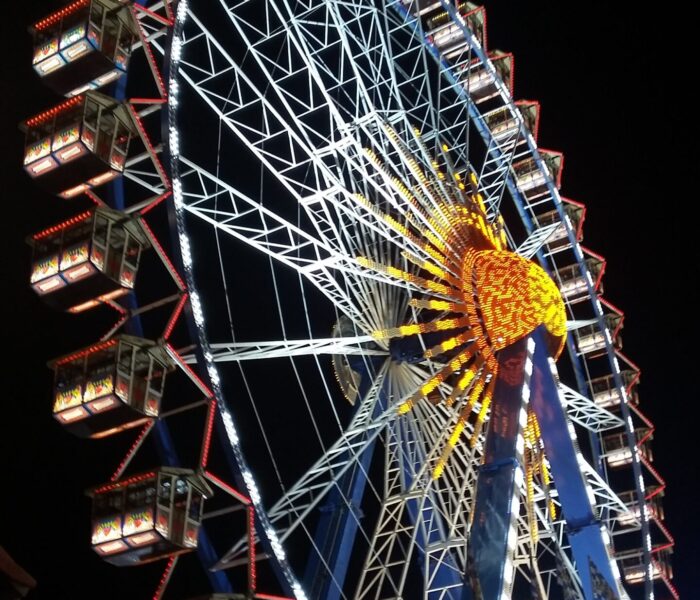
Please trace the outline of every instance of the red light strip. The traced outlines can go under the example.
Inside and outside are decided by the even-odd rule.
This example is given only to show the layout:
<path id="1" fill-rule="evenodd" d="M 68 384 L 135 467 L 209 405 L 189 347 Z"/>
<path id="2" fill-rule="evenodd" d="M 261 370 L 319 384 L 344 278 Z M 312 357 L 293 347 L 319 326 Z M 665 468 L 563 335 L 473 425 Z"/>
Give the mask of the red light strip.
<path id="1" fill-rule="evenodd" d="M 137 15 L 137 8 L 132 4 L 129 8 L 133 18 L 138 27 L 139 36 L 143 46 L 145 54 L 160 94 L 162 98 L 167 98 L 166 88 L 156 62 L 150 46 L 150 43 Z"/>
<path id="2" fill-rule="evenodd" d="M 139 211 L 139 214 L 143 216 L 144 215 L 157 206 L 163 201 L 171 196 L 171 191 L 169 190 L 157 197 L 147 205 L 143 209 Z"/>
<path id="3" fill-rule="evenodd" d="M 88 6 L 91 0 L 76 0 L 75 2 L 52 14 L 33 25 L 33 29 L 40 31 L 49 27 L 58 22 L 66 16 L 78 11 L 81 8 Z"/>
<path id="4" fill-rule="evenodd" d="M 624 319 L 625 315 L 623 311 L 605 299 L 601 296 L 600 298 L 601 304 L 608 308 L 612 312 L 620 317 L 619 321 L 617 325 L 612 333 L 612 337 L 614 340 L 617 336 L 624 323 Z"/>
<path id="5" fill-rule="evenodd" d="M 128 311 L 123 307 L 113 300 L 108 300 L 104 303 L 106 304 L 118 312 L 122 315 L 126 315 Z"/>
<path id="6" fill-rule="evenodd" d="M 171 4 L 172 0 L 165 0 L 164 4 L 164 8 L 167 15 L 170 20 L 174 23 L 175 16 L 172 9 L 172 5 Z"/>
<path id="7" fill-rule="evenodd" d="M 200 464 L 201 468 L 206 468 L 208 461 L 215 415 L 216 415 L 216 402 L 210 399 L 208 408 L 206 424 L 201 453 Z"/>
<path id="8" fill-rule="evenodd" d="M 247 507 L 248 524 L 247 522 L 248 546 L 248 594 L 254 594 L 257 586 L 256 555 L 255 524 L 255 510 L 252 504 Z"/>
<path id="9" fill-rule="evenodd" d="M 124 309 L 120 307 L 117 303 L 110 300 L 106 303 L 113 308 L 119 307 L 123 315 L 117 321 L 113 326 L 101 339 L 105 340 L 110 338 L 129 320 L 130 316 Z"/>
<path id="10" fill-rule="evenodd" d="M 61 358 L 55 361 L 54 363 L 57 367 L 72 361 L 86 356 L 93 353 L 116 345 L 118 340 L 112 339 L 91 346 L 79 351 Z"/>
<path id="11" fill-rule="evenodd" d="M 208 471 L 204 471 L 204 476 L 218 487 L 232 496 L 247 506 L 252 504 L 251 503 L 250 499 L 246 496 L 239 492 L 219 478 Z"/>
<path id="12" fill-rule="evenodd" d="M 558 170 L 556 179 L 555 184 L 558 190 L 561 186 L 562 175 L 564 168 L 565 158 L 563 152 L 559 151 L 552 150 L 544 148 L 538 148 L 539 153 L 542 155 L 550 155 L 562 157 L 561 158 L 560 166 Z"/>
<path id="13" fill-rule="evenodd" d="M 214 397 L 213 393 L 209 388 L 194 372 L 191 368 L 182 358 L 172 346 L 168 343 L 165 348 L 172 358 L 185 372 L 200 390 L 204 393 L 206 397 L 210 399 Z"/>
<path id="14" fill-rule="evenodd" d="M 157 588 L 153 596 L 153 600 L 160 600 L 163 595 L 171 577 L 177 562 L 179 556 L 175 555 L 170 557 L 162 575 Z"/>
<path id="15" fill-rule="evenodd" d="M 168 340 L 170 336 L 185 305 L 188 298 L 188 294 L 184 293 L 180 299 L 172 314 L 170 318 L 163 334 L 163 339 Z"/>
<path id="16" fill-rule="evenodd" d="M 653 431 L 655 428 L 654 424 L 650 420 L 645 414 L 643 414 L 639 408 L 631 404 L 629 406 L 632 411 Z M 646 435 L 644 439 L 646 439 Z"/>
<path id="17" fill-rule="evenodd" d="M 665 484 L 659 485 L 656 489 L 645 497 L 645 500 L 649 500 L 661 493 L 665 490 Z"/>
<path id="18" fill-rule="evenodd" d="M 654 552 L 662 550 L 670 546 L 673 546 L 675 543 L 674 537 L 672 535 L 668 530 L 660 519 L 654 519 L 657 525 L 664 535 L 669 543 L 666 545 L 657 549 L 655 547 Z"/>
<path id="19" fill-rule="evenodd" d="M 146 104 L 150 105 L 157 104 L 163 104 L 167 103 L 167 99 L 163 98 L 131 98 L 127 101 L 131 104 Z"/>
<path id="20" fill-rule="evenodd" d="M 601 255 L 590 250 L 582 245 L 581 246 L 582 253 L 583 253 L 597 259 L 602 262 L 601 266 L 600 271 L 594 283 L 595 290 L 598 290 L 606 269 L 607 263 L 606 259 Z"/>
<path id="21" fill-rule="evenodd" d="M 665 487 L 666 483 L 659 473 L 653 467 L 649 461 L 640 453 L 639 455 L 640 461 L 649 471 L 652 475 L 656 478 L 657 482 Z"/>
<path id="22" fill-rule="evenodd" d="M 110 479 L 110 481 L 115 482 L 121 477 L 128 466 L 131 460 L 140 447 L 155 424 L 155 419 L 146 424 L 128 451 L 126 455 L 115 472 Z"/>
<path id="23" fill-rule="evenodd" d="M 500 60 L 505 60 L 510 58 L 510 72 L 508 81 L 505 82 L 512 97 L 514 88 L 514 77 L 515 61 L 513 53 L 503 53 L 497 54 L 487 53 L 491 61 L 495 63 L 495 61 Z M 496 69 L 496 70 L 498 74 L 498 70 Z"/>
<path id="24" fill-rule="evenodd" d="M 581 209 L 581 215 L 576 231 L 576 239 L 580 242 L 583 237 L 583 225 L 585 220 L 587 209 L 586 205 L 584 203 L 573 200 L 569 198 L 561 197 L 562 202 L 575 206 Z"/>
<path id="25" fill-rule="evenodd" d="M 674 585 L 673 585 L 660 566 L 657 561 L 652 561 L 652 563 L 656 568 L 660 574 L 660 577 L 675 600 L 679 600 L 680 598 L 679 594 Z"/>
<path id="26" fill-rule="evenodd" d="M 155 250 L 165 265 L 180 291 L 184 292 L 186 289 L 186 285 L 180 276 L 150 227 L 143 218 L 140 222 L 147 234 Z"/>
<path id="27" fill-rule="evenodd" d="M 652 554 L 658 553 L 664 550 L 675 547 L 674 546 L 674 542 L 670 542 L 662 545 L 656 546 L 652 549 Z"/>
<path id="28" fill-rule="evenodd" d="M 102 493 L 116 489 L 151 478 L 155 478 L 156 474 L 155 470 L 150 472 L 134 476 L 124 480 L 114 482 L 100 487 L 94 490 L 93 493 L 97 494 Z"/>
<path id="29" fill-rule="evenodd" d="M 64 102 L 48 110 L 25 121 L 26 126 L 31 127 L 49 121 L 57 115 L 81 103 L 84 99 L 84 95 L 79 95 Z"/>
<path id="30" fill-rule="evenodd" d="M 169 180 L 161 163 L 157 153 L 151 142 L 149 137 L 144 127 L 140 117 L 132 104 L 126 104 L 127 107 L 137 127 L 140 136 L 149 153 L 163 184 L 168 191 L 171 188 Z"/>
<path id="31" fill-rule="evenodd" d="M 58 232 L 66 229 L 89 218 L 93 213 L 92 209 L 79 214 L 66 221 L 48 228 L 33 235 L 31 239 L 37 240 L 42 239 Z"/>
<path id="32" fill-rule="evenodd" d="M 254 597 L 255 599 L 264 600 L 295 600 L 292 598 L 290 598 L 282 596 L 256 593 Z"/>
<path id="33" fill-rule="evenodd" d="M 515 105 L 520 108 L 521 107 L 535 106 L 535 122 L 531 133 L 536 142 L 537 141 L 539 130 L 539 126 L 540 114 L 541 106 L 539 102 L 534 100 L 520 100 L 515 102 Z"/>
<path id="34" fill-rule="evenodd" d="M 473 34 L 476 38 L 476 31 L 471 29 L 468 24 L 468 17 L 478 12 L 483 12 L 483 27 L 482 31 L 483 35 L 483 40 L 481 43 L 482 47 L 485 52 L 487 51 L 487 24 L 486 11 L 484 7 L 478 7 L 471 10 L 462 15 L 468 28 Z M 460 14 L 459 11 L 466 3 L 463 3 L 458 6 L 458 14 Z"/>
<path id="35" fill-rule="evenodd" d="M 600 299 L 602 304 L 606 306 L 612 311 L 618 314 L 623 317 L 625 313 L 619 308 L 611 302 L 601 297 Z"/>
<path id="36" fill-rule="evenodd" d="M 616 356 L 629 366 L 635 374 L 631 381 L 626 388 L 629 394 L 631 389 L 634 385 L 638 383 L 641 375 L 641 368 L 637 365 L 619 350 L 615 351 Z"/>
<path id="37" fill-rule="evenodd" d="M 166 26 L 167 27 L 171 27 L 173 24 L 173 20 L 162 16 L 148 9 L 141 5 L 136 4 L 135 7 L 138 11 L 143 13 L 149 16 L 158 22 Z"/>
<path id="38" fill-rule="evenodd" d="M 98 206 L 106 206 L 106 204 L 100 197 L 95 194 L 92 190 L 89 189 L 85 191 L 85 195 L 86 195 Z"/>

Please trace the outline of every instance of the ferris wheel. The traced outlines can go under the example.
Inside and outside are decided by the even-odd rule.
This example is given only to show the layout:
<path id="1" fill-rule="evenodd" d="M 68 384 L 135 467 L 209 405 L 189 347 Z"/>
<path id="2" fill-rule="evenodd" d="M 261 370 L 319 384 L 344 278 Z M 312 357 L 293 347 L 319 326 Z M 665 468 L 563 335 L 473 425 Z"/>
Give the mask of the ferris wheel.
<path id="1" fill-rule="evenodd" d="M 75 435 L 98 438 L 138 426 L 142 429 L 110 482 L 94 489 L 93 546 L 99 556 L 119 566 L 169 558 L 156 597 L 162 597 L 179 555 L 198 550 L 214 591 L 249 598 L 272 598 L 259 590 L 268 585 L 287 598 L 623 598 L 675 593 L 669 561 L 673 540 L 663 525 L 663 481 L 652 466 L 649 443 L 654 428 L 640 410 L 634 389 L 639 371 L 620 351 L 621 311 L 600 297 L 604 259 L 580 245 L 585 207 L 560 196 L 563 154 L 537 147 L 538 103 L 513 100 L 513 55 L 488 48 L 485 10 L 473 4 L 430 0 L 139 2 L 79 0 L 36 25 L 35 68 L 54 90 L 70 97 L 59 106 L 27 121 L 26 169 L 45 189 L 66 199 L 87 197 L 95 206 L 34 236 L 33 287 L 51 306 L 74 313 L 106 305 L 120 313 L 118 323 L 94 345 L 55 360 L 54 414 Z M 202 439 L 194 464 L 180 464 L 166 426 L 169 418 L 203 408 L 203 423 L 174 435 Z M 166 465 L 126 477 L 126 468 L 153 432 Z M 134 296 L 136 274 L 147 267 L 169 274 L 172 291 L 148 302 L 149 288 Z M 162 208 L 168 213 L 174 261 L 146 219 Z M 145 335 L 141 317 L 171 306 L 158 335 Z M 247 518 L 223 532 L 206 521 L 242 509 Z M 181 400 L 171 405 L 163 380 L 170 371 L 182 377 Z M 148 78 L 154 97 L 127 95 L 142 78 Z M 206 512 L 215 490 L 235 506 Z M 220 466 L 210 456 L 214 425 L 219 429 Z M 131 66 L 141 49 L 148 77 Z M 139 261 L 151 247 L 161 267 Z M 571 381 L 557 374 L 560 355 Z"/>

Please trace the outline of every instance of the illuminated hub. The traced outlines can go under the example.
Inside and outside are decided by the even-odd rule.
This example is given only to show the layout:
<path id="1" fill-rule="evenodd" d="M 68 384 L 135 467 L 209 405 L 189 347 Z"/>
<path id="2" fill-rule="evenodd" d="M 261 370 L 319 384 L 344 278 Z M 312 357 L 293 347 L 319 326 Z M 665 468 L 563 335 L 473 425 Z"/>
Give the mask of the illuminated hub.
<path id="1" fill-rule="evenodd" d="M 196 549 L 204 499 L 211 497 L 213 492 L 202 476 L 186 469 L 164 467 L 155 471 L 104 485 L 88 492 L 93 499 L 92 524 L 92 544 L 94 551 L 108 562 L 117 566 L 132 566 L 191 551 Z"/>
<path id="2" fill-rule="evenodd" d="M 64 198 L 71 198 L 81 194 L 91 187 L 97 187 L 123 174 L 130 143 L 137 130 L 128 108 L 109 97 L 95 92 L 87 92 L 25 121 L 20 127 L 26 132 L 24 159 L 24 167 L 28 174 L 48 191 Z"/>
<path id="3" fill-rule="evenodd" d="M 53 415 L 70 432 L 81 437 L 103 437 L 144 423 L 158 417 L 167 373 L 173 369 L 174 365 L 163 346 L 141 338 L 122 335 L 54 360 L 49 365 L 54 372 Z"/>
<path id="4" fill-rule="evenodd" d="M 141 251 L 149 246 L 148 238 L 139 220 L 112 209 L 101 208 L 88 211 L 36 234 L 29 238 L 28 242 L 33 248 L 32 268 L 30 282 L 33 290 L 48 304 L 57 309 L 72 312 L 80 312 L 127 293 L 134 288 Z"/>
<path id="5" fill-rule="evenodd" d="M 33 65 L 35 70 L 46 84 L 60 95 L 73 96 L 90 89 L 96 89 L 116 80 L 126 72 L 137 29 L 128 6 L 116 0 L 78 0 L 34 24 L 31 30 L 34 38 Z"/>
<path id="6" fill-rule="evenodd" d="M 560 291 L 543 269 L 531 261 L 505 249 L 506 243 L 501 219 L 489 223 L 474 173 L 470 177 L 470 189 L 457 185 L 462 192 L 449 202 L 434 202 L 429 214 L 422 204 L 423 220 L 412 219 L 408 226 L 372 207 L 376 214 L 419 249 L 416 253 L 404 251 L 402 256 L 414 269 L 384 264 L 366 257 L 356 259 L 362 266 L 407 283 L 419 291 L 409 302 L 416 316 L 415 321 L 373 332 L 374 338 L 388 345 L 394 359 L 412 361 L 435 359 L 439 368 L 412 396 L 404 400 L 398 409 L 401 414 L 407 413 L 422 398 L 460 408 L 459 418 L 442 456 L 432 472 L 437 477 L 443 470 L 451 450 L 459 441 L 472 412 L 476 415 L 470 442 L 475 444 L 487 417 L 498 371 L 497 353 L 544 325 L 550 354 L 557 358 L 564 347 L 566 336 L 566 314 Z M 420 203 L 405 186 L 401 187 L 403 199 L 417 207 Z M 418 169 L 417 178 L 427 189 L 437 189 L 424 173 Z M 439 179 L 446 179 L 445 175 L 438 172 Z M 462 178 L 453 176 L 458 185 Z"/>

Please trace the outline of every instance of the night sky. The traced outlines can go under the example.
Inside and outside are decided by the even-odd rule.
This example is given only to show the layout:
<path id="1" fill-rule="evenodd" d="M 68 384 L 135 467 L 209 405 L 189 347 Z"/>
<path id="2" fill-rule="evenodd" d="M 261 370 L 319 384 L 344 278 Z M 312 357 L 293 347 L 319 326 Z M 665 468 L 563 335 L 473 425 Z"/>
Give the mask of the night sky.
<path id="1" fill-rule="evenodd" d="M 691 79 L 689 14 L 643 10 L 636 2 L 595 9 L 590 4 L 551 2 L 487 2 L 489 47 L 514 52 L 516 98 L 541 101 L 540 146 L 565 152 L 562 195 L 587 204 L 583 244 L 606 257 L 605 297 L 625 311 L 624 352 L 642 368 L 641 407 L 657 426 L 653 441 L 654 465 L 669 483 L 664 504 L 668 527 L 676 539 L 674 580 L 683 598 L 700 597 L 697 574 L 690 571 L 700 563 L 698 522 L 697 409 L 695 347 L 698 330 L 694 292 L 698 269 L 695 223 L 685 212 L 697 203 L 691 181 L 696 161 L 694 94 L 687 88 Z M 37 189 L 21 169 L 22 137 L 15 124 L 55 103 L 54 96 L 39 83 L 30 66 L 30 39 L 25 28 L 62 3 L 48 1 L 11 3 L 2 22 L 1 90 L 3 234 L 1 241 L 4 323 L 3 410 L 0 420 L 3 482 L 0 504 L 0 542 L 40 583 L 32 598 L 57 600 L 150 598 L 160 567 L 121 570 L 101 564 L 89 548 L 89 505 L 82 491 L 108 477 L 119 451 L 129 440 L 94 442 L 76 440 L 61 430 L 50 414 L 50 376 L 46 360 L 89 343 L 104 330 L 102 317 L 60 315 L 45 307 L 28 287 L 29 248 L 23 242 L 27 235 L 71 215 L 71 207 Z"/>

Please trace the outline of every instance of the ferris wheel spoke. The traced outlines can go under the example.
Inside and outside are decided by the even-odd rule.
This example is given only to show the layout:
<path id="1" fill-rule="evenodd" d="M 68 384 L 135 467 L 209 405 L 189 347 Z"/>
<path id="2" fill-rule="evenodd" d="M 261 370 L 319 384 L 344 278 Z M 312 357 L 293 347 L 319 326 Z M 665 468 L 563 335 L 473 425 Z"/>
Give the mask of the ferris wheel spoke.
<path id="1" fill-rule="evenodd" d="M 410 419 L 402 419 L 393 423 L 386 431 L 385 490 L 380 514 L 356 593 L 356 598 L 379 598 L 390 591 L 399 598 L 406 594 L 407 575 L 418 555 L 423 561 L 425 586 L 421 597 L 443 597 L 447 590 L 461 586 L 462 575 L 454 551 L 465 545 L 466 539 L 447 530 L 451 518 L 441 497 L 444 490 L 438 489 L 425 468 L 425 455 L 420 431 Z M 439 570 L 442 577 L 435 578 Z"/>
<path id="2" fill-rule="evenodd" d="M 439 479 L 431 477 L 432 465 L 445 443 L 446 432 L 450 431 L 456 416 L 441 405 L 433 406 L 427 403 L 416 406 L 412 412 L 393 422 L 386 432 L 386 475 L 384 500 L 356 596 L 358 598 L 375 598 L 391 589 L 398 597 L 404 593 L 409 565 L 419 557 L 423 565 L 425 585 L 424 597 L 444 597 L 452 589 L 461 589 L 463 568 L 465 564 L 468 523 L 476 474 L 473 466 L 478 463 L 479 447 L 473 449 L 467 444 L 460 444 L 455 448 L 454 455 Z M 419 382 L 421 378 L 413 369 L 413 375 Z"/>
<path id="3" fill-rule="evenodd" d="M 623 420 L 606 409 L 601 407 L 594 401 L 579 393 L 560 382 L 559 387 L 563 403 L 570 419 L 590 431 L 598 433 L 604 431 L 624 426 Z"/>
<path id="4" fill-rule="evenodd" d="M 304 209 L 317 234 L 324 245 L 346 256 L 349 262 L 368 248 L 366 240 L 377 236 L 386 243 L 401 249 L 404 242 L 387 224 L 359 205 L 354 196 L 326 165 L 324 156 L 332 156 L 338 153 L 337 147 L 331 153 L 327 147 L 312 148 L 294 132 L 293 119 L 286 118 L 271 105 L 269 99 L 249 82 L 250 91 L 257 99 L 258 107 L 264 114 L 265 130 L 257 141 L 249 129 L 241 129 L 242 123 L 235 121 L 236 110 L 248 112 L 249 104 L 231 107 L 218 105 L 186 70 L 185 63 L 181 63 L 181 71 L 183 76 L 229 128 L 235 133 L 284 184 Z M 230 62 L 230 68 L 215 76 L 226 77 L 240 69 L 207 32 L 190 39 L 197 40 L 204 38 Z M 274 141 L 275 152 L 268 155 L 260 149 L 265 141 Z M 364 272 L 362 276 L 382 279 L 386 282 L 396 284 L 393 280 L 375 272 L 370 273 Z M 270 163 L 271 157 L 278 159 L 283 155 L 287 156 L 286 165 Z M 309 169 L 314 170 L 315 176 L 308 178 Z M 368 174 L 362 180 L 366 182 L 372 179 Z M 409 245 L 402 248 L 417 251 Z M 240 81 L 234 80 L 232 86 L 239 85 Z M 316 182 L 312 187 L 307 180 Z M 349 153 L 344 158 L 353 159 Z"/>
<path id="5" fill-rule="evenodd" d="M 593 497 L 591 502 L 600 510 L 604 510 L 608 511 L 618 519 L 623 518 L 632 526 L 640 527 L 640 516 L 635 514 L 623 500 L 611 489 L 609 485 L 591 465 L 583 457 L 579 462 L 582 472 Z"/>
<path id="6" fill-rule="evenodd" d="M 536 255 L 542 247 L 546 244 L 548 240 L 560 226 L 560 222 L 556 222 L 549 225 L 545 226 L 533 231 L 528 237 L 515 251 L 520 255 L 526 258 L 531 258 Z"/>
<path id="7" fill-rule="evenodd" d="M 215 362 L 236 362 L 248 360 L 263 360 L 275 358 L 286 358 L 298 356 L 335 355 L 387 356 L 389 352 L 376 347 L 373 336 L 340 337 L 303 340 L 291 340 L 248 342 L 214 343 L 210 345 L 212 355 Z M 196 361 L 195 357 L 185 357 L 186 361 Z M 375 347 L 366 347 L 370 344 Z"/>
<path id="8" fill-rule="evenodd" d="M 290 93 L 283 93 L 284 77 L 276 79 L 268 66 L 272 60 L 271 56 L 260 57 L 255 40 L 248 39 L 250 54 L 257 57 L 258 64 L 267 78 L 269 89 L 276 92 L 281 104 L 272 102 L 272 96 L 261 91 L 239 73 L 240 68 L 195 18 L 202 30 L 202 35 L 192 36 L 193 41 L 206 39 L 210 54 L 214 50 L 222 55 L 230 66 L 217 73 L 212 65 L 211 78 L 224 78 L 216 87 L 226 87 L 232 74 L 236 74 L 230 85 L 231 89 L 241 86 L 256 99 L 257 107 L 263 115 L 264 130 L 252 131 L 253 124 L 245 124 L 237 116 L 250 113 L 251 104 L 242 104 L 229 100 L 222 105 L 221 98 L 202 87 L 202 82 L 210 84 L 210 76 L 199 81 L 185 69 L 184 76 L 230 129 L 236 133 L 296 197 L 309 216 L 318 234 L 330 245 L 343 240 L 356 240 L 349 251 L 361 249 L 366 229 L 371 229 L 394 244 L 400 244 L 402 239 L 389 231 L 384 223 L 369 220 L 366 211 L 360 210 L 347 187 L 347 182 L 328 166 L 329 159 L 336 163 L 340 154 L 344 172 L 361 187 L 371 186 L 373 192 L 392 202 L 392 192 L 374 182 L 376 178 L 361 157 L 361 147 L 353 136 L 342 134 L 349 126 L 341 120 L 340 112 L 329 97 L 316 103 L 314 108 L 328 114 L 333 126 L 329 130 L 327 139 L 312 138 L 296 131 L 304 116 L 287 101 Z M 228 10 L 229 15 L 244 38 L 249 33 L 238 21 L 233 10 Z M 299 66 L 300 72 L 308 68 L 308 81 L 312 82 L 315 69 Z M 264 151 L 265 141 L 274 141 L 274 152 Z M 325 88 L 314 89 L 309 94 L 326 95 Z M 357 229 L 358 225 L 362 226 L 358 235 L 348 237 L 348 233 Z M 285 164 L 270 162 L 285 156 Z M 335 140 L 336 130 L 340 131 L 341 138 Z M 309 60 L 309 56 L 301 56 L 302 61 Z M 330 210 L 329 202 L 334 205 L 335 210 Z M 365 126 L 365 135 L 371 134 Z M 291 40 L 294 36 L 284 37 Z"/>
<path id="9" fill-rule="evenodd" d="M 450 76 L 440 78 L 440 92 L 437 97 L 437 111 L 440 116 L 440 128 L 434 131 L 452 133 L 456 126 L 463 128 L 452 135 L 456 142 L 452 147 L 453 153 L 466 163 L 470 160 L 469 146 L 463 142 L 468 138 L 469 125 L 473 122 L 486 147 L 485 159 L 479 173 L 479 189 L 485 200 L 488 215 L 492 220 L 497 216 L 500 202 L 507 185 L 511 166 L 516 158 L 527 155 L 527 144 L 522 144 L 527 138 L 528 134 L 519 111 L 513 104 L 506 86 L 497 73 L 493 65 L 473 33 L 461 18 L 457 18 L 455 8 L 445 1 L 442 6 L 450 15 L 454 26 L 461 30 L 466 50 L 458 57 L 451 59 L 451 64 L 444 60 L 440 65 Z M 470 96 L 472 75 L 477 71 L 482 77 L 488 77 L 491 85 L 496 87 L 499 107 L 491 111 L 491 115 L 497 111 L 506 112 L 510 125 L 505 132 L 496 137 L 486 122 L 488 115 L 482 113 Z M 399 2 L 390 2 L 399 21 L 399 26 L 420 30 L 419 21 Z M 444 102 L 444 98 L 456 96 L 455 102 Z M 455 110 L 465 112 L 456 116 Z"/>
<path id="10" fill-rule="evenodd" d="M 381 295 L 375 288 L 390 283 L 394 288 L 397 284 L 393 278 L 361 267 L 353 258 L 337 252 L 306 232 L 295 224 L 288 221 L 194 163 L 183 157 L 182 162 L 188 169 L 182 173 L 180 180 L 184 191 L 180 191 L 180 198 L 188 213 L 241 241 L 270 256 L 281 263 L 296 270 L 318 288 L 341 311 L 345 314 L 364 331 L 372 331 L 382 327 L 383 315 L 377 313 L 377 307 L 365 301 Z"/>
<path id="11" fill-rule="evenodd" d="M 365 394 L 359 407 L 349 426 L 312 466 L 289 489 L 268 511 L 269 522 L 275 526 L 279 538 L 282 543 L 301 525 L 323 498 L 338 485 L 339 480 L 352 468 L 362 467 L 359 462 L 364 451 L 382 432 L 397 415 L 396 402 L 392 400 L 390 407 L 382 409 L 382 403 L 386 401 L 384 390 L 387 376 L 390 366 L 386 361 L 379 370 L 369 391 Z M 224 568 L 245 551 L 247 540 L 242 539 L 225 554 L 216 567 Z"/>

